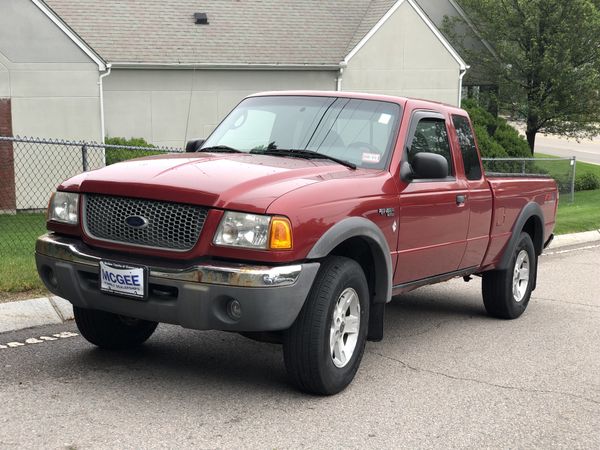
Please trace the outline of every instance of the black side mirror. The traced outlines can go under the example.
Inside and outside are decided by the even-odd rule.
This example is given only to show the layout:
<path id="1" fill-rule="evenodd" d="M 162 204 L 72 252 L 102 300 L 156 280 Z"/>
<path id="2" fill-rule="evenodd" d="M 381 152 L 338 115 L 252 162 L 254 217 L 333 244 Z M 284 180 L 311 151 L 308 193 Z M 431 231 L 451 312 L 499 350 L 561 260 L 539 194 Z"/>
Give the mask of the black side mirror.
<path id="1" fill-rule="evenodd" d="M 201 148 L 205 141 L 205 139 L 197 139 L 199 140 L 194 140 L 188 141 L 186 145 L 185 152 L 195 152 L 199 150 Z"/>
<path id="2" fill-rule="evenodd" d="M 401 168 L 401 175 L 404 169 L 404 174 L 403 179 L 409 180 L 414 179 L 442 179 L 448 177 L 448 161 L 441 155 L 434 153 L 422 152 L 414 155 L 411 164 L 405 163 L 408 167 L 408 169 Z"/>

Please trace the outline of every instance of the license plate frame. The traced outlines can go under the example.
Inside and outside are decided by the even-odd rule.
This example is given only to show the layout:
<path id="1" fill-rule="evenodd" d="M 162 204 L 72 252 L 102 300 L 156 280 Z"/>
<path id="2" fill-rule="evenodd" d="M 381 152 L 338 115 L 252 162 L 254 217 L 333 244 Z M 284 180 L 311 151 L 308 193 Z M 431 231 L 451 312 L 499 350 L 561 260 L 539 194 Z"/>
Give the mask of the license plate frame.
<path id="1" fill-rule="evenodd" d="M 107 294 L 119 296 L 131 299 L 142 300 L 147 300 L 148 296 L 148 268 L 144 266 L 135 265 L 105 260 L 101 260 L 99 264 L 99 281 L 100 291 Z"/>

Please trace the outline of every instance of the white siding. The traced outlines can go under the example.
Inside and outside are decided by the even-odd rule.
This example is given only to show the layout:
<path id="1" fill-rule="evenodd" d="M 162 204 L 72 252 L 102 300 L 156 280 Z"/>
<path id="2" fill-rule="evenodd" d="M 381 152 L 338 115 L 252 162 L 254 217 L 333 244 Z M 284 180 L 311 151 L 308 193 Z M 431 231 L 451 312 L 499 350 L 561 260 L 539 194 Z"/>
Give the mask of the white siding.
<path id="1" fill-rule="evenodd" d="M 404 2 L 381 27 L 349 61 L 343 75 L 342 89 L 348 91 L 356 91 L 422 98 L 456 105 L 458 100 L 460 66 L 450 53 L 408 2 Z"/>
<path id="2" fill-rule="evenodd" d="M 0 96 L 11 98 L 13 135 L 78 140 L 100 140 L 101 136 L 98 76 L 98 66 L 30 1 L 20 0 L 2 0 L 0 7 Z M 17 209 L 45 208 L 50 193 L 59 182 L 81 172 L 81 153 L 60 147 L 37 149 L 27 145 L 14 145 Z"/>
<path id="3" fill-rule="evenodd" d="M 180 147 L 189 139 L 206 137 L 230 110 L 234 106 L 247 95 L 261 91 L 299 89 L 335 90 L 336 71 L 324 71 L 214 70 L 155 70 L 113 69 L 111 75 L 104 79 L 105 115 L 107 136 L 132 137 L 142 137 L 156 145 Z"/>

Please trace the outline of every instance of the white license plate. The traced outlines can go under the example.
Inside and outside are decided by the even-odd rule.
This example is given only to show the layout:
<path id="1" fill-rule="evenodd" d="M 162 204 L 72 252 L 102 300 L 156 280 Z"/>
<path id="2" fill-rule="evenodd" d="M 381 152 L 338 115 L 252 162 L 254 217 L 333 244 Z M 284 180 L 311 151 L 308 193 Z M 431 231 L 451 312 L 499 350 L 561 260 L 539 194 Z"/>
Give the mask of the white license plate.
<path id="1" fill-rule="evenodd" d="M 100 289 L 104 292 L 126 296 L 143 300 L 146 296 L 147 286 L 147 271 L 145 267 L 131 266 L 112 262 L 100 261 Z"/>

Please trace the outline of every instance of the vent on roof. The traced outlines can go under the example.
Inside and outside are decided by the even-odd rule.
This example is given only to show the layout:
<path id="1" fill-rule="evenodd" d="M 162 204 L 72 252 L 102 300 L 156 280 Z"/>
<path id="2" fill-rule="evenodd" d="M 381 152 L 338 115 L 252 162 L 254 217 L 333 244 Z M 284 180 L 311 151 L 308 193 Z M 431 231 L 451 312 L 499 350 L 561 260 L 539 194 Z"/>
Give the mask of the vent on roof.
<path id="1" fill-rule="evenodd" d="M 195 24 L 209 25 L 207 14 L 205 13 L 194 13 Z"/>

